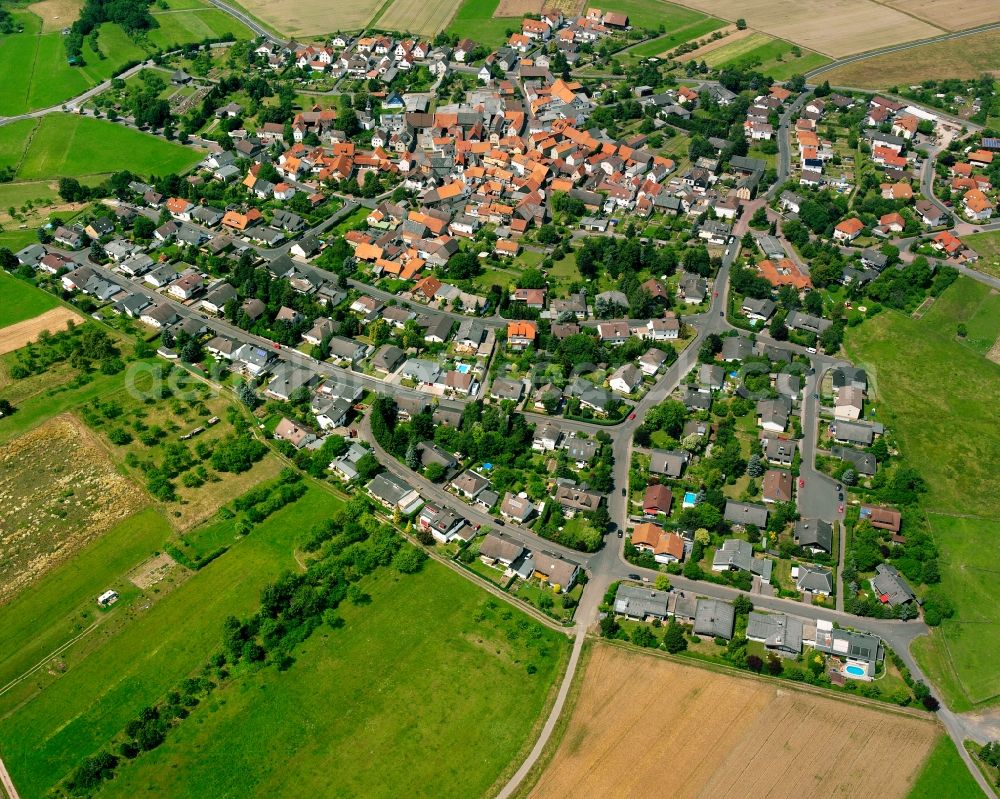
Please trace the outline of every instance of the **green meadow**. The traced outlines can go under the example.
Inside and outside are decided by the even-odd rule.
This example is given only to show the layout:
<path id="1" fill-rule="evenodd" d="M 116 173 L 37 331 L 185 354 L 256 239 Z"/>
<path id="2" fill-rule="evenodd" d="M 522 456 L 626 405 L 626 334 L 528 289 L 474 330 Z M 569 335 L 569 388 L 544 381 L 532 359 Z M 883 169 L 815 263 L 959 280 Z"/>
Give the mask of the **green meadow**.
<path id="1" fill-rule="evenodd" d="M 1000 676 L 990 655 L 1000 647 L 1000 597 L 996 595 L 993 559 L 1000 534 L 1000 433 L 995 422 L 1000 415 L 1000 366 L 983 356 L 1000 334 L 999 298 L 986 286 L 961 276 L 920 319 L 889 310 L 848 331 L 845 348 L 851 360 L 867 369 L 876 391 L 878 419 L 892 429 L 906 461 L 922 475 L 928 488 L 922 503 L 941 554 L 942 585 L 956 606 L 956 616 L 914 644 L 914 652 L 954 710 L 965 710 L 1000 697 Z M 966 336 L 959 336 L 959 324 L 966 325 Z"/>
<path id="2" fill-rule="evenodd" d="M 944 796 L 953 799 L 983 799 L 984 795 L 961 758 L 952 741 L 947 735 L 941 735 L 924 765 L 908 795 L 908 799 L 939 799 Z"/>
<path id="3" fill-rule="evenodd" d="M 97 621 L 103 623 L 125 614 L 125 608 L 142 593 L 126 579 L 127 572 L 162 548 L 171 531 L 161 511 L 148 507 L 117 525 L 0 609 L 0 687 L 22 674 Z M 96 597 L 108 589 L 116 590 L 122 599 L 106 611 L 97 610 Z"/>
<path id="4" fill-rule="evenodd" d="M 202 157 L 197 150 L 110 122 L 69 114 L 50 114 L 40 119 L 0 127 L 0 166 L 15 166 L 17 179 L 29 181 L 60 177 L 82 177 L 126 169 L 142 174 L 164 174 L 185 171 Z M 109 153 L 115 157 L 109 161 Z"/>
<path id="5" fill-rule="evenodd" d="M 59 304 L 55 297 L 39 289 L 0 270 L 0 324 L 0 328 L 35 317 L 42 313 L 55 307 Z"/>
<path id="6" fill-rule="evenodd" d="M 143 707 L 155 702 L 169 689 L 198 668 L 221 646 L 222 623 L 227 615 L 249 615 L 257 606 L 260 589 L 284 570 L 297 568 L 293 553 L 296 533 L 326 518 L 339 502 L 327 493 L 315 489 L 255 527 L 251 534 L 92 648 L 88 655 L 41 689 L 29 693 L 31 686 L 0 696 L 0 754 L 23 796 L 41 796 L 68 774 L 83 757 L 100 749 Z M 59 578 L 56 572 L 43 580 L 40 589 L 45 591 L 47 580 Z"/>
<path id="7" fill-rule="evenodd" d="M 294 652 L 295 663 L 284 673 L 270 667 L 240 676 L 200 706 L 168 736 L 167 743 L 120 769 L 118 776 L 98 794 L 103 797 L 270 796 L 274 797 L 329 796 L 385 797 L 414 796 L 483 796 L 533 742 L 532 730 L 543 711 L 568 651 L 568 638 L 533 621 L 432 560 L 419 573 L 406 576 L 382 569 L 360 585 L 372 599 L 370 605 L 342 605 L 343 629 L 320 628 Z"/>

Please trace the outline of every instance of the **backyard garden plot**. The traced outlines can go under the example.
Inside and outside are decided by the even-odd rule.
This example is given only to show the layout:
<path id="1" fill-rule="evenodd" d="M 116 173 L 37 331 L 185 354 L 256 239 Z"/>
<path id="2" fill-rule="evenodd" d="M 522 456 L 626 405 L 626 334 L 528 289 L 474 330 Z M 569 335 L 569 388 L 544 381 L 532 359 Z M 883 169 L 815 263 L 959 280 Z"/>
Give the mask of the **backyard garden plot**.
<path id="1" fill-rule="evenodd" d="M 867 88 L 881 88 L 918 83 L 924 80 L 974 79 L 986 72 L 1000 70 L 1000 31 L 995 30 L 962 37 L 956 40 L 918 46 L 898 53 L 890 53 L 843 66 L 821 73 L 823 80 L 828 80 L 833 85 Z"/>
<path id="2" fill-rule="evenodd" d="M 560 746 L 530 796 L 559 797 L 580 793 L 598 796 L 659 797 L 727 797 L 766 796 L 776 798 L 859 796 L 866 794 L 873 774 L 879 774 L 879 796 L 904 798 L 940 733 L 931 718 L 918 718 L 791 689 L 760 679 L 731 676 L 598 642 L 585 666 L 578 697 Z M 654 686 L 647 690 L 636 690 L 636 686 Z"/>
<path id="3" fill-rule="evenodd" d="M 69 558 L 82 547 L 149 502 L 136 485 L 117 472 L 101 445 L 72 417 L 60 416 L 0 448 L 0 549 L 4 553 L 0 565 L 0 601 L 9 600 L 55 565 Z"/>
<path id="4" fill-rule="evenodd" d="M 689 0 L 688 5 L 708 13 L 720 15 L 733 20 L 738 16 L 746 19 L 749 27 L 835 58 L 890 45 L 931 37 L 942 33 L 941 29 L 905 13 L 869 0 L 811 0 L 790 4 L 782 0 L 751 0 L 738 4 L 720 6 L 717 0 Z"/>
<path id="5" fill-rule="evenodd" d="M 123 611 L 140 593 L 127 581 L 126 574 L 161 548 L 170 535 L 170 527 L 162 513 L 156 508 L 146 508 L 119 523 L 84 547 L 72 558 L 57 566 L 8 603 L 0 606 L 0 691 L 37 664 L 43 663 L 72 639 L 85 632 L 98 621 L 102 635 L 124 615 Z M 96 598 L 109 588 L 119 592 L 121 600 L 107 610 L 97 608 Z M 71 665 L 90 641 L 62 654 L 61 659 Z M 165 588 L 160 582 L 158 593 Z M 176 577 L 181 570 L 175 569 Z"/>
<path id="6" fill-rule="evenodd" d="M 83 4 L 82 0 L 41 0 L 28 6 L 27 10 L 35 14 L 42 20 L 42 32 L 51 32 L 60 31 L 64 28 L 70 26 L 79 16 Z"/>
<path id="7" fill-rule="evenodd" d="M 67 62 L 64 39 L 60 29 L 72 22 L 76 15 L 71 9 L 80 4 L 75 0 L 44 0 L 30 8 L 39 13 L 19 12 L 14 15 L 24 28 L 23 32 L 0 37 L 0 115 L 17 115 L 26 111 L 57 106 L 111 77 L 127 62 L 141 60 L 155 50 L 202 41 L 207 38 L 252 38 L 252 32 L 241 23 L 221 11 L 201 2 L 187 1 L 182 10 L 152 11 L 160 25 L 140 39 L 131 39 L 119 25 L 109 23 L 99 26 L 96 51 L 88 38 L 83 47 L 84 64 L 74 67 Z"/>
<path id="8" fill-rule="evenodd" d="M 267 450 L 258 443 L 255 461 L 247 460 L 242 471 L 221 471 L 214 462 L 218 451 L 232 441 L 235 429 L 229 418 L 230 400 L 182 370 L 167 373 L 154 369 L 138 371 L 126 381 L 125 388 L 105 395 L 81 408 L 79 413 L 88 425 L 103 437 L 115 458 L 123 462 L 123 469 L 138 482 L 146 482 L 152 494 L 166 504 L 175 527 L 184 530 L 208 518 L 230 499 L 241 494 L 262 480 L 273 478 L 280 468 L 277 458 L 259 455 Z M 175 472 L 168 491 L 148 467 Z M 163 388 L 172 396 L 156 400 L 151 399 Z"/>
<path id="9" fill-rule="evenodd" d="M 555 684 L 569 646 L 565 636 L 534 622 L 443 566 L 430 561 L 418 574 L 377 573 L 360 583 L 371 603 L 339 607 L 345 623 L 341 629 L 320 628 L 294 652 L 295 661 L 285 673 L 269 667 L 240 677 L 201 706 L 168 737 L 166 744 L 123 767 L 100 795 L 108 797 L 254 796 L 297 797 L 305 795 L 382 797 L 413 796 L 480 796 L 489 794 L 498 777 L 532 745 L 535 725 Z M 498 706 L 498 696 L 517 696 L 517 713 Z M 260 757 L 260 740 L 268 740 L 269 756 Z"/>

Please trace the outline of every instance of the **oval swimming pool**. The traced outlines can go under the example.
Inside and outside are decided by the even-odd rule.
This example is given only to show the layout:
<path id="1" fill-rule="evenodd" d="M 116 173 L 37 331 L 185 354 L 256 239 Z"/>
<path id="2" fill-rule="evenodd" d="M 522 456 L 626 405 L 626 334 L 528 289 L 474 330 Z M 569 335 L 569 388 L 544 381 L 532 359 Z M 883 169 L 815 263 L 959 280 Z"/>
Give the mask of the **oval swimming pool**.
<path id="1" fill-rule="evenodd" d="M 865 670 L 859 666 L 853 665 L 848 665 L 844 668 L 846 673 L 852 676 L 865 676 L 866 674 Z"/>

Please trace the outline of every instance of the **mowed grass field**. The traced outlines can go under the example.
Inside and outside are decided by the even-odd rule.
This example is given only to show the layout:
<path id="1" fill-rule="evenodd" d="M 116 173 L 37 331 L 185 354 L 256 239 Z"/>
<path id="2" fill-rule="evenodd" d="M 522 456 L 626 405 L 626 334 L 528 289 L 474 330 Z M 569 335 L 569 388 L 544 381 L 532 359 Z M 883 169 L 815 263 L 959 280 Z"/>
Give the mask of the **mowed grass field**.
<path id="1" fill-rule="evenodd" d="M 520 28 L 520 17 L 494 17 L 500 0 L 463 0 L 460 4 L 449 0 L 444 0 L 451 3 L 454 16 L 445 18 L 448 32 L 463 38 L 468 37 L 489 46 L 497 47 L 507 40 L 505 32 L 508 28 Z M 389 27 L 386 18 L 400 0 L 394 0 L 385 15 L 379 21 L 379 28 Z"/>
<path id="2" fill-rule="evenodd" d="M 924 45 L 900 52 L 882 55 L 823 72 L 821 80 L 827 80 L 833 85 L 876 89 L 918 83 L 924 80 L 969 79 L 977 78 L 984 73 L 1000 69 L 1000 31 L 995 30 L 962 37 L 956 40 Z"/>
<path id="3" fill-rule="evenodd" d="M 171 528 L 159 509 L 147 508 L 125 520 L 83 549 L 71 560 L 54 569 L 40 582 L 0 608 L 0 687 L 5 686 L 100 619 L 101 624 L 125 614 L 125 610 L 140 593 L 125 577 L 128 571 L 160 549 L 170 536 Z M 119 592 L 121 600 L 106 611 L 98 610 L 95 598 L 110 588 Z"/>
<path id="4" fill-rule="evenodd" d="M 68 114 L 50 114 L 38 120 L 30 120 L 0 127 L 0 166 L 16 167 L 16 178 L 23 180 L 39 180 L 58 177 L 76 177 L 105 174 L 125 168 L 141 174 L 164 174 L 185 171 L 200 159 L 200 151 L 107 121 Z"/>
<path id="5" fill-rule="evenodd" d="M 738 4 L 721 4 L 716 0 L 688 0 L 688 5 L 709 14 L 721 16 L 731 21 L 739 17 L 745 18 L 749 27 L 833 58 L 866 51 L 889 45 L 931 37 L 943 33 L 942 29 L 901 11 L 870 0 L 805 0 L 792 4 L 779 0 L 747 0 Z"/>
<path id="6" fill-rule="evenodd" d="M 679 662 L 651 653 L 598 642 L 592 645 L 572 713 L 559 746 L 529 796 L 542 798 L 578 795 L 644 797 L 771 797 L 775 799 L 798 799 L 805 796 L 862 796 L 869 793 L 873 775 L 877 775 L 879 797 L 905 797 L 941 732 L 931 717 L 914 717 L 796 689 L 764 679 L 731 675 Z"/>
<path id="7" fill-rule="evenodd" d="M 995 231 L 964 236 L 963 241 L 981 257 L 972 267 L 992 276 L 1000 276 L 1000 231 Z M 998 36 L 998 48 L 1000 48 L 1000 36 Z"/>
<path id="8" fill-rule="evenodd" d="M 775 79 L 781 80 L 789 77 L 793 74 L 802 74 L 831 61 L 826 57 L 816 52 L 804 51 L 797 57 L 791 53 L 794 44 L 755 32 L 749 36 L 718 48 L 704 55 L 705 63 L 714 68 L 744 65 L 751 65 L 763 73 L 772 75 Z"/>
<path id="9" fill-rule="evenodd" d="M 56 298 L 39 289 L 0 270 L 0 328 L 32 318 L 58 305 Z"/>
<path id="10" fill-rule="evenodd" d="M 22 796 L 41 796 L 79 764 L 81 758 L 102 748 L 141 708 L 159 699 L 166 691 L 203 664 L 221 646 L 223 621 L 228 614 L 246 616 L 257 607 L 260 589 L 284 570 L 297 568 L 293 553 L 295 535 L 328 517 L 338 502 L 328 493 L 314 489 L 254 528 L 251 534 L 136 617 L 59 676 L 40 675 L 41 687 L 30 681 L 0 696 L 0 754 Z M 46 590 L 55 573 L 39 583 L 39 590 Z M 55 619 L 39 619 L 41 626 Z"/>
<path id="11" fill-rule="evenodd" d="M 341 606 L 346 625 L 337 631 L 322 628 L 294 652 L 296 662 L 285 673 L 269 668 L 240 678 L 194 712 L 162 747 L 134 761 L 98 795 L 105 797 L 269 796 L 294 798 L 303 796 L 410 797 L 482 797 L 533 742 L 533 730 L 561 670 L 569 646 L 567 637 L 534 622 L 433 560 L 419 574 L 403 576 L 383 570 L 361 584 L 373 601 L 367 606 Z M 528 662 L 538 669 L 529 675 Z M 268 742 L 262 757 L 261 741 Z"/>
<path id="12" fill-rule="evenodd" d="M 951 799 L 984 799 L 984 795 L 961 758 L 953 742 L 948 736 L 941 735 L 919 774 L 916 782 L 906 799 L 940 799 L 945 796 Z"/>
<path id="13" fill-rule="evenodd" d="M 1000 334 L 1000 296 L 981 284 L 960 276 L 920 320 L 888 311 L 849 331 L 845 348 L 851 360 L 868 369 L 876 387 L 879 419 L 893 429 L 906 460 L 924 477 L 928 488 L 923 503 L 941 553 L 942 585 L 956 606 L 956 617 L 913 648 L 921 662 L 938 681 L 950 706 L 962 710 L 1000 695 L 1000 680 L 994 658 L 1000 639 L 1000 597 L 985 585 L 995 585 L 994 559 L 1000 528 L 1000 433 L 995 422 L 1000 414 L 1000 366 L 984 357 Z M 956 333 L 959 322 L 968 325 L 969 335 L 961 340 Z"/>

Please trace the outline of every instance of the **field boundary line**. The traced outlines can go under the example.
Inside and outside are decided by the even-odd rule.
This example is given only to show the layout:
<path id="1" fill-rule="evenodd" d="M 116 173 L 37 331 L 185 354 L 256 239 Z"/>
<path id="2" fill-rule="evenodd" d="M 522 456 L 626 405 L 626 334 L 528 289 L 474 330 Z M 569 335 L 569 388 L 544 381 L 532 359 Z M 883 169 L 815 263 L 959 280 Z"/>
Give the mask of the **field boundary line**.
<path id="1" fill-rule="evenodd" d="M 20 799 L 20 798 L 12 779 L 6 767 L 0 758 L 0 782 L 8 799 Z"/>
<path id="2" fill-rule="evenodd" d="M 101 617 L 83 631 L 48 654 L 32 667 L 0 688 L 0 696 L 4 695 L 21 682 L 46 665 L 49 660 L 58 656 L 75 643 L 91 633 L 102 622 L 105 617 Z"/>
<path id="3" fill-rule="evenodd" d="M 922 18 L 907 10 L 901 7 L 897 8 L 882 1 L 884 0 L 871 0 L 874 4 L 882 7 L 888 10 L 897 12 L 945 33 L 950 32 L 946 29 L 928 19 Z"/>
<path id="4" fill-rule="evenodd" d="M 657 657 L 681 664 L 687 664 L 751 681 L 761 681 L 781 689 L 792 690 L 828 698 L 850 704 L 856 704 L 887 712 L 939 723 L 936 714 L 912 707 L 905 707 L 856 695 L 852 695 L 785 679 L 773 678 L 763 675 L 759 675 L 725 664 L 706 660 L 695 656 L 673 655 L 664 651 L 652 648 L 639 647 L 629 642 L 610 639 L 601 639 L 604 643 L 630 651 Z"/>

